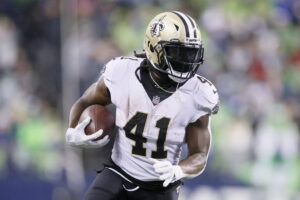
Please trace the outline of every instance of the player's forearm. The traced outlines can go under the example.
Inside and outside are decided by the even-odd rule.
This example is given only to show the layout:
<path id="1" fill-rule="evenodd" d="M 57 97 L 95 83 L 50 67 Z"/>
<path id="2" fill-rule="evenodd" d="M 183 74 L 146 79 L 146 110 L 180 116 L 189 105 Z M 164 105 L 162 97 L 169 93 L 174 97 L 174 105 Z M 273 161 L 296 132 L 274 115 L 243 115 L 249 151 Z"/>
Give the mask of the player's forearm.
<path id="1" fill-rule="evenodd" d="M 69 127 L 73 128 L 77 125 L 80 118 L 82 112 L 89 106 L 95 104 L 97 104 L 105 106 L 111 103 L 110 97 L 108 93 L 107 89 L 104 83 L 103 77 L 101 77 L 98 82 L 95 83 L 90 86 L 80 98 L 76 101 L 72 107 L 70 112 L 69 123 Z"/>
<path id="2" fill-rule="evenodd" d="M 80 118 L 81 114 L 84 110 L 84 109 L 88 107 L 88 104 L 83 101 L 80 99 L 76 101 L 73 105 L 70 112 L 69 121 L 69 126 L 70 128 L 74 128 L 77 125 Z"/>
<path id="3" fill-rule="evenodd" d="M 187 136 L 187 142 L 189 154 L 189 156 L 185 159 L 180 162 L 179 165 L 186 178 L 192 178 L 201 174 L 203 171 L 206 165 L 208 155 L 210 147 L 210 136 L 211 138 L 210 129 L 210 118 L 209 114 L 204 116 L 200 117 L 197 121 L 189 125 L 186 130 Z"/>
<path id="4" fill-rule="evenodd" d="M 201 174 L 204 169 L 206 165 L 207 158 L 207 154 L 205 153 L 196 153 L 189 156 L 185 159 L 180 162 L 179 165 L 186 176 L 186 178 L 192 178 Z"/>

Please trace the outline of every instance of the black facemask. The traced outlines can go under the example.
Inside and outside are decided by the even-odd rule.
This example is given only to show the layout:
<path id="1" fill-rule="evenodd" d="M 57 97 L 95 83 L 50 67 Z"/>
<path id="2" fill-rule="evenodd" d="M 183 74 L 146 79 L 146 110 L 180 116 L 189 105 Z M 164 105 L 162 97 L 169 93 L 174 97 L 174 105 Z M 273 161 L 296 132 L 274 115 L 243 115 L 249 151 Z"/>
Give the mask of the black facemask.
<path id="1" fill-rule="evenodd" d="M 201 64 L 203 63 L 204 49 L 201 44 L 188 44 L 177 42 L 170 42 L 160 41 L 155 49 L 158 59 L 158 64 L 155 68 L 163 73 L 168 74 L 168 76 L 178 80 L 175 82 L 180 82 L 182 83 L 194 76 L 198 69 Z"/>
<path id="2" fill-rule="evenodd" d="M 173 69 L 178 72 L 186 73 L 192 71 L 193 71 L 196 66 L 196 65 L 200 64 L 203 58 L 202 49 L 203 48 L 194 48 L 176 45 L 166 45 L 164 46 L 166 57 L 172 66 Z"/>

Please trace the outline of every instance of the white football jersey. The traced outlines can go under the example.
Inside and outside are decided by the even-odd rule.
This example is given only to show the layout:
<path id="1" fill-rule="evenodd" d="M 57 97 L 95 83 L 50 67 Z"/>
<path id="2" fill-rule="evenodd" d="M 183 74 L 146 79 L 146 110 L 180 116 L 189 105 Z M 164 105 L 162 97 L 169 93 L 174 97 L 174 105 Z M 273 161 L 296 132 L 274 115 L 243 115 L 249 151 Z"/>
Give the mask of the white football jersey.
<path id="1" fill-rule="evenodd" d="M 112 102 L 116 107 L 116 125 L 118 128 L 112 152 L 112 160 L 128 174 L 137 179 L 143 181 L 153 181 L 158 180 L 159 175 L 154 170 L 151 162 L 148 158 L 153 158 L 161 160 L 167 159 L 174 165 L 178 164 L 182 147 L 185 141 L 185 130 L 189 123 L 195 122 L 201 116 L 215 112 L 218 108 L 219 98 L 215 87 L 203 77 L 196 75 L 190 79 L 174 93 L 170 96 L 156 105 L 152 101 L 147 94 L 143 86 L 136 77 L 135 72 L 140 65 L 143 59 L 132 57 L 120 57 L 112 60 L 106 65 L 103 74 L 105 84 L 110 92 Z"/>

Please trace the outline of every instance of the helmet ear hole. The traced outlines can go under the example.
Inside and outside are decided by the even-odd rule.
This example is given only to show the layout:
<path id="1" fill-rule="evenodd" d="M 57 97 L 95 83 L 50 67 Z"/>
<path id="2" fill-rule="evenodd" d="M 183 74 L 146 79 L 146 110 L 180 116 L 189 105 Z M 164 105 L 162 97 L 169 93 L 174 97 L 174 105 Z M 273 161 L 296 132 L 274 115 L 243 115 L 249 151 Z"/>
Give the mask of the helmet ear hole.
<path id="1" fill-rule="evenodd" d="M 174 25 L 177 31 L 179 30 L 179 26 L 175 24 Z"/>

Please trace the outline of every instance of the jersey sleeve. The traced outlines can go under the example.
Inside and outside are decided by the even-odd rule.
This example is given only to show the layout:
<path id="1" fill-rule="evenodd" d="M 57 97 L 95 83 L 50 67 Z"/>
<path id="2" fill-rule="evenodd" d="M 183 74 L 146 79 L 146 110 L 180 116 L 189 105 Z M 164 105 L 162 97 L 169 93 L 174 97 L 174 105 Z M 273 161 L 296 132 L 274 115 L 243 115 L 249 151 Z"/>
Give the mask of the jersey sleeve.
<path id="1" fill-rule="evenodd" d="M 127 64 L 125 60 L 120 58 L 114 58 L 114 59 L 108 62 L 104 67 L 102 71 L 102 75 L 104 78 L 104 82 L 110 93 L 110 95 L 112 103 L 118 106 L 122 98 L 126 98 L 126 90 L 127 88 L 126 75 L 128 72 L 127 68 Z"/>
<path id="2" fill-rule="evenodd" d="M 216 87 L 209 81 L 203 77 L 199 76 L 196 77 L 199 81 L 196 86 L 194 95 L 195 109 L 195 114 L 192 120 L 192 122 L 194 122 L 202 116 L 206 115 L 207 114 L 211 115 L 213 114 L 217 114 L 219 110 L 219 96 Z"/>

